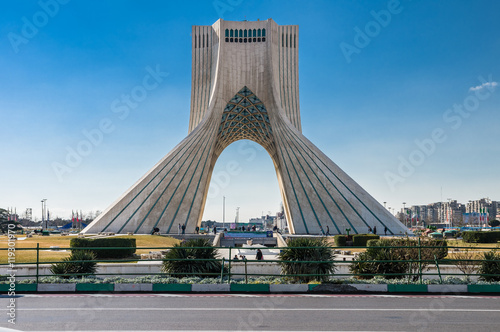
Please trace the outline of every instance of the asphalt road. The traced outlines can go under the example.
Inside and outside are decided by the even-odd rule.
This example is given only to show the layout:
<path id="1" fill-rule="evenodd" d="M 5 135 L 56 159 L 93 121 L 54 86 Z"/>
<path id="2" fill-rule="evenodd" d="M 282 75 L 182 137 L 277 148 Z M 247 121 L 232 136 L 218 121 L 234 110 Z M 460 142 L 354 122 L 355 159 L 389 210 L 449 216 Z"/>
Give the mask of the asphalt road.
<path id="1" fill-rule="evenodd" d="M 162 331 L 170 330 L 225 331 L 390 331 L 497 331 L 500 321 L 500 296 L 384 295 L 290 295 L 209 294 L 37 294 L 16 297 L 16 325 L 8 323 L 7 306 L 11 299 L 4 295 L 0 296 L 0 306 L 5 313 L 1 315 L 0 332 L 2 327 L 25 331 Z"/>

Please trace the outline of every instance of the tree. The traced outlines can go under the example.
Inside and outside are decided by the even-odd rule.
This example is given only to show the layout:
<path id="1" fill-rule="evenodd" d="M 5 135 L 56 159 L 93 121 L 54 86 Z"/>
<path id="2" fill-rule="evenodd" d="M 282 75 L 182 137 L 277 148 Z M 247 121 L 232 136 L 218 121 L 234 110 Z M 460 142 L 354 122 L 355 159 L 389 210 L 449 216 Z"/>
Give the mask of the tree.
<path id="1" fill-rule="evenodd" d="M 19 222 L 13 220 L 9 220 L 9 213 L 7 210 L 0 208 L 0 230 L 1 230 L 3 234 L 7 233 L 9 229 L 13 231 L 20 230 L 22 229 Z M 13 225 L 14 226 L 9 226 L 9 225 Z"/>

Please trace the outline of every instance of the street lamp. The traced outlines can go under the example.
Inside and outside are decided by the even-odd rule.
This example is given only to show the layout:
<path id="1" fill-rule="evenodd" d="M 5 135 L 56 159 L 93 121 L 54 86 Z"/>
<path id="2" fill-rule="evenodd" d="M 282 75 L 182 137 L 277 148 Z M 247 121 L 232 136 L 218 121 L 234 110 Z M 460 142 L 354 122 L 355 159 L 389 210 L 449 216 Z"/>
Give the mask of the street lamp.
<path id="1" fill-rule="evenodd" d="M 407 224 L 407 219 L 405 206 L 406 202 L 403 202 L 403 210 L 404 220 L 404 224 L 407 228 L 408 225 Z"/>
<path id="2" fill-rule="evenodd" d="M 453 210 L 451 204 L 452 198 L 447 198 L 447 199 L 449 202 L 449 206 L 448 206 L 450 213 L 450 226 L 452 229 L 453 225 Z"/>
<path id="3" fill-rule="evenodd" d="M 46 226 L 48 226 L 47 224 L 48 220 L 46 220 L 45 219 L 44 215 L 45 217 L 46 203 L 47 199 L 43 199 L 41 200 L 42 206 L 42 228 L 43 230 L 44 222 L 45 221 L 45 229 L 49 228 Z"/>
<path id="4" fill-rule="evenodd" d="M 223 196 L 223 227 L 222 227 L 224 231 L 225 225 L 225 196 Z"/>

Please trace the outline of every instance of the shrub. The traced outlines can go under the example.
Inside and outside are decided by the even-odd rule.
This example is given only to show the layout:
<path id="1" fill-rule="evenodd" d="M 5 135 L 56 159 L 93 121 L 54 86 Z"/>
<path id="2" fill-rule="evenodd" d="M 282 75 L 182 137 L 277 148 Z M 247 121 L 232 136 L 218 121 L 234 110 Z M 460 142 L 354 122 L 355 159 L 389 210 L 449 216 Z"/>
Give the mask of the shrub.
<path id="1" fill-rule="evenodd" d="M 434 258 L 441 259 L 447 256 L 447 241 L 422 238 L 420 244 L 423 247 L 436 247 L 434 248 L 421 248 L 420 253 L 421 263 L 416 262 L 419 258 L 418 241 L 407 238 L 400 239 L 389 239 L 369 240 L 367 243 L 367 249 L 365 253 L 360 254 L 356 260 L 349 267 L 351 273 L 362 274 L 368 274 L 364 276 L 358 276 L 358 278 L 369 279 L 376 275 L 384 275 L 387 279 L 396 278 L 403 278 L 407 274 L 411 274 L 413 280 L 419 279 L 418 273 L 420 269 L 424 270 Z M 384 248 L 386 247 L 395 247 L 393 248 Z"/>
<path id="2" fill-rule="evenodd" d="M 68 257 L 64 258 L 62 262 L 58 263 L 52 264 L 50 270 L 53 274 L 58 275 L 63 278 L 78 277 L 82 278 L 87 275 L 94 275 L 97 269 L 97 263 L 91 261 L 96 260 L 96 256 L 94 252 L 90 251 L 82 250 L 76 250 Z"/>
<path id="3" fill-rule="evenodd" d="M 288 277 L 298 282 L 308 282 L 314 280 L 327 280 L 330 274 L 335 272 L 334 256 L 333 249 L 328 243 L 325 238 L 294 238 L 287 241 L 288 247 L 281 250 L 279 255 L 281 272 L 286 275 L 297 275 Z M 302 276 L 305 274 L 314 274 L 314 276 Z"/>
<path id="4" fill-rule="evenodd" d="M 485 231 L 487 232 L 479 231 L 465 231 L 462 235 L 463 241 L 467 243 L 495 243 L 499 241 L 500 239 L 500 231 Z"/>
<path id="5" fill-rule="evenodd" d="M 334 237 L 335 245 L 339 247 L 341 247 L 346 246 L 347 236 L 345 235 L 335 235 Z"/>
<path id="6" fill-rule="evenodd" d="M 476 253 L 472 250 L 466 249 L 452 255 L 454 259 L 453 263 L 461 272 L 465 274 L 467 278 L 477 270 L 479 262 L 475 261 L 476 257 Z"/>
<path id="7" fill-rule="evenodd" d="M 496 220 L 491 220 L 489 221 L 489 225 L 492 227 L 496 227 L 500 226 L 500 221 L 495 219 Z"/>
<path id="8" fill-rule="evenodd" d="M 500 281 L 500 253 L 495 252 L 493 251 L 483 253 L 483 259 L 480 264 L 478 272 L 481 275 L 479 279 L 486 281 Z"/>
<path id="9" fill-rule="evenodd" d="M 196 276 L 203 277 L 212 277 L 220 275 L 222 267 L 221 261 L 217 258 L 217 250 L 213 247 L 208 239 L 193 239 L 179 244 L 175 244 L 173 248 L 168 251 L 162 265 L 162 271 L 176 277 L 192 277 Z"/>
<path id="10" fill-rule="evenodd" d="M 353 235 L 353 246 L 362 247 L 362 246 L 366 246 L 368 241 L 371 240 L 375 240 L 380 239 L 380 236 L 375 234 L 356 234 L 358 235 Z"/>
<path id="11" fill-rule="evenodd" d="M 90 249 L 90 251 L 95 252 L 97 259 L 115 258 L 119 258 L 130 257 L 135 253 L 136 249 L 136 240 L 133 238 L 99 238 L 95 239 L 81 238 L 73 238 L 70 242 L 70 247 L 75 248 L 109 247 L 129 247 L 131 248 L 117 249 Z M 82 251 L 80 250 L 76 249 L 71 251 L 73 252 Z"/>

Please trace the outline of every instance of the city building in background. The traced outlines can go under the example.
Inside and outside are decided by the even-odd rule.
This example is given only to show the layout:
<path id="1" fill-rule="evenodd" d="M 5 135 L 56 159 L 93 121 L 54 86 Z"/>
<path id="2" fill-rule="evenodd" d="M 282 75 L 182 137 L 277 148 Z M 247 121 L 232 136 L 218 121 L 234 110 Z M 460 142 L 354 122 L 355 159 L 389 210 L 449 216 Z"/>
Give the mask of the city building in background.
<path id="1" fill-rule="evenodd" d="M 478 200 L 471 200 L 464 204 L 451 199 L 446 202 L 438 202 L 425 205 L 415 205 L 403 208 L 396 216 L 400 221 L 409 227 L 426 226 L 430 224 L 437 224 L 451 226 L 486 226 L 490 220 L 500 220 L 500 201 L 493 201 L 488 198 L 483 198 Z"/>

